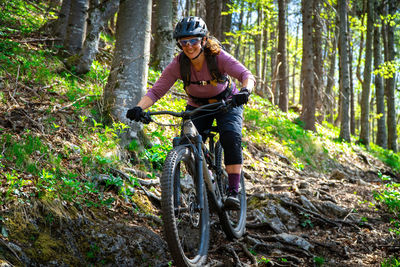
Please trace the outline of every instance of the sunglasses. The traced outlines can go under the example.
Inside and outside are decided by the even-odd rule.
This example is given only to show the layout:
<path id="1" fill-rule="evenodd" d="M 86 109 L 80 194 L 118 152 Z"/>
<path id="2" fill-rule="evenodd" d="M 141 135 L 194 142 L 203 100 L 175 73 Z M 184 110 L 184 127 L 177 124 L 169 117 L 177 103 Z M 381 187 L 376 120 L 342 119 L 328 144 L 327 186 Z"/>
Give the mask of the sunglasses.
<path id="1" fill-rule="evenodd" d="M 201 37 L 197 37 L 197 38 L 188 39 L 184 40 L 180 40 L 178 41 L 181 46 L 183 47 L 188 45 L 189 43 L 192 46 L 196 45 L 200 42 L 202 38 Z"/>

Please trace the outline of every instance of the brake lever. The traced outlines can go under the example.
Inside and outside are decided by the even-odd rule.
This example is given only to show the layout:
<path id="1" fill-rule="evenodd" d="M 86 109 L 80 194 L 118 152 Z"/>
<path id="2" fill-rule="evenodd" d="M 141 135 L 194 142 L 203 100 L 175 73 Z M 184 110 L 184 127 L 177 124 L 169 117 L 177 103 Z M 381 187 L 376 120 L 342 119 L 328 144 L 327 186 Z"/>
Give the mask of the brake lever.
<path id="1" fill-rule="evenodd" d="M 141 122 L 145 124 L 150 124 L 148 123 L 153 122 L 153 120 L 150 114 L 148 113 L 150 112 L 144 112 L 141 119 Z"/>

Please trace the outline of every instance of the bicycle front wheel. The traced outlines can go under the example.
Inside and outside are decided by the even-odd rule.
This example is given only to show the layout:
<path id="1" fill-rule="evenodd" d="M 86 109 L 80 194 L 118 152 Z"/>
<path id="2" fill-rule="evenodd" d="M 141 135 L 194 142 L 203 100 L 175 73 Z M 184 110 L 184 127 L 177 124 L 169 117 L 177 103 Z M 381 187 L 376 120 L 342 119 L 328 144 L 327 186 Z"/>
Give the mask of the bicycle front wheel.
<path id="1" fill-rule="evenodd" d="M 247 206 L 245 186 L 243 173 L 242 171 L 240 178 L 239 190 L 240 210 L 222 210 L 218 213 L 220 220 L 221 225 L 225 233 L 229 239 L 236 239 L 241 237 L 245 233 L 245 229 L 247 214 Z M 221 145 L 218 140 L 215 147 L 215 160 L 216 166 L 218 170 L 217 179 L 218 184 L 223 199 L 226 197 L 229 183 L 228 178 L 222 171 L 223 165 L 223 150 Z"/>
<path id="2" fill-rule="evenodd" d="M 178 146 L 169 153 L 166 159 L 161 180 L 162 200 L 162 215 L 166 240 L 175 265 L 180 266 L 200 266 L 204 264 L 207 258 L 209 242 L 209 233 L 210 229 L 209 222 L 209 213 L 206 189 L 203 183 L 203 197 L 204 208 L 199 210 L 198 201 L 198 189 L 195 185 L 198 178 L 196 176 L 196 163 L 193 151 L 190 147 L 184 146 Z"/>

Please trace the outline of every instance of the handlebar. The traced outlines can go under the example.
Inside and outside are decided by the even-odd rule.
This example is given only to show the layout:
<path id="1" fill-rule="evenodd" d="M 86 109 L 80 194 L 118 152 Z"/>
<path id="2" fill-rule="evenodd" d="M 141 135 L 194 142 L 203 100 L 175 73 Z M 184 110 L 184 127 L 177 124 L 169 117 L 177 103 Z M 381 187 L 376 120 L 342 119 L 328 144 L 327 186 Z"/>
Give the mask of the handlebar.
<path id="1" fill-rule="evenodd" d="M 145 112 L 144 117 L 150 118 L 150 116 L 157 115 L 170 115 L 175 117 L 188 118 L 192 117 L 193 116 L 202 111 L 206 111 L 215 112 L 224 109 L 228 109 L 233 106 L 232 99 L 231 101 L 230 99 L 226 101 L 222 100 L 219 102 L 204 105 L 197 108 L 193 110 L 188 110 L 180 112 L 168 111 L 163 111 Z"/>

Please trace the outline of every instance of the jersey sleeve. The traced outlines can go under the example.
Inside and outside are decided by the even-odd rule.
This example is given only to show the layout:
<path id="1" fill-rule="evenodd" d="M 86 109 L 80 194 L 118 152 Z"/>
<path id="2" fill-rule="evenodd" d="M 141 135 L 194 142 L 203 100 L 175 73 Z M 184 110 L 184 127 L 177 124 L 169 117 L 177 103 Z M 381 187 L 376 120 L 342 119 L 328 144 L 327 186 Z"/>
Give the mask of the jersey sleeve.
<path id="1" fill-rule="evenodd" d="M 231 55 L 225 51 L 222 50 L 218 56 L 218 66 L 222 73 L 225 73 L 232 77 L 233 77 L 242 82 L 247 79 L 252 79 L 255 83 L 255 79 L 251 72 L 241 63 Z"/>
<path id="2" fill-rule="evenodd" d="M 161 75 L 152 88 L 147 91 L 146 96 L 148 96 L 154 102 L 158 101 L 161 98 L 165 95 L 178 79 L 180 79 L 180 72 L 178 56 L 174 58 L 174 59 L 164 70 Z"/>

